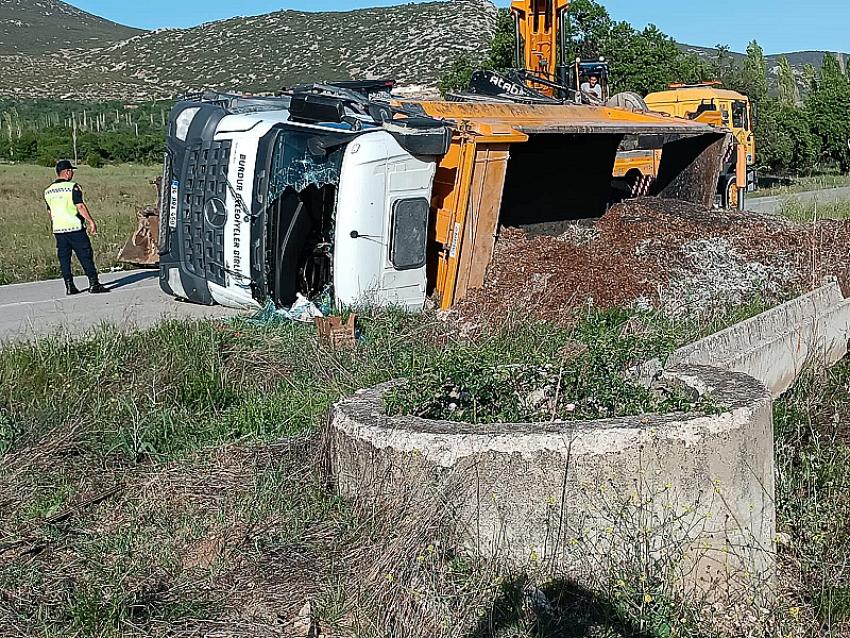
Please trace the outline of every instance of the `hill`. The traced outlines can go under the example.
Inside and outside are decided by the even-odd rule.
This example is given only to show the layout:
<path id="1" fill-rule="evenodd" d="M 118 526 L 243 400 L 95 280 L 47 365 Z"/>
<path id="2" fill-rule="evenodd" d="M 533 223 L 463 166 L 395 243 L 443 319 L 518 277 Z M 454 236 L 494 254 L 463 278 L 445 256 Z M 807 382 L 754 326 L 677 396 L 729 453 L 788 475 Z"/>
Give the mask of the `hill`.
<path id="1" fill-rule="evenodd" d="M 24 54 L 28 55 L 49 53 L 64 49 L 86 49 L 103 46 L 141 34 L 141 30 L 121 25 L 87 13 L 59 0 L 0 0 L 0 55 Z"/>
<path id="2" fill-rule="evenodd" d="M 281 11 L 254 17 L 237 17 L 184 29 L 167 29 L 145 32 L 110 22 L 57 0 L 0 0 L 0 98 L 58 98 L 137 101 L 172 97 L 186 91 L 205 89 L 271 91 L 300 82 L 340 79 L 390 77 L 401 82 L 433 86 L 446 67 L 460 54 L 479 55 L 486 50 L 495 28 L 496 8 L 489 0 L 451 0 L 340 12 Z M 825 52 L 813 51 L 786 54 L 801 83 L 804 65 L 820 66 Z M 716 49 L 680 44 L 682 49 L 707 59 L 716 58 Z M 767 56 L 771 85 L 777 86 L 778 55 Z M 733 53 L 733 59 L 742 60 L 743 54 Z"/>
<path id="3" fill-rule="evenodd" d="M 20 97 L 45 97 L 143 99 L 170 97 L 187 90 L 208 88 L 268 91 L 299 82 L 338 79 L 389 77 L 408 83 L 433 85 L 446 66 L 462 53 L 477 54 L 487 49 L 495 27 L 496 7 L 486 0 L 452 0 L 340 12 L 310 12 L 284 11 L 253 17 L 238 17 L 185 29 L 170 29 L 144 33 L 100 49 L 77 51 L 64 57 L 61 78 L 55 75 L 56 54 L 0 56 L 0 95 Z M 29 5 L 38 4 L 31 0 L 18 0 Z"/>

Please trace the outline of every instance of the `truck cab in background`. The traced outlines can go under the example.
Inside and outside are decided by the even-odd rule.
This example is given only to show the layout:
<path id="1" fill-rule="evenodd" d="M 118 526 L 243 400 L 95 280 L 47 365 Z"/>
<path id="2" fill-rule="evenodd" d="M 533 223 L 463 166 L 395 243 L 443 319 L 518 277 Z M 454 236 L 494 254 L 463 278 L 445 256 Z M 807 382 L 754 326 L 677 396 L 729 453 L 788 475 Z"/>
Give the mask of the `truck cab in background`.
<path id="1" fill-rule="evenodd" d="M 652 93 L 643 98 L 651 110 L 677 117 L 710 124 L 730 130 L 733 135 L 733 144 L 726 156 L 718 188 L 719 202 L 723 208 L 734 209 L 743 207 L 742 195 L 757 189 L 757 176 L 755 168 L 756 147 L 755 140 L 755 113 L 748 97 L 738 92 L 721 88 L 719 81 L 693 85 L 671 85 L 668 90 Z"/>

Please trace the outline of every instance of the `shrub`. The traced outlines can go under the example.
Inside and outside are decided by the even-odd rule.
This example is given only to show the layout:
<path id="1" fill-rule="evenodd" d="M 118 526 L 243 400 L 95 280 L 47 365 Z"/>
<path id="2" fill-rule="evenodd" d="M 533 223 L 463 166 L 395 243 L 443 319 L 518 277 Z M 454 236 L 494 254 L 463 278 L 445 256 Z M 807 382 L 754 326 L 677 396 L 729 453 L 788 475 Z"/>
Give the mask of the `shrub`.
<path id="1" fill-rule="evenodd" d="M 86 163 L 89 167 L 94 168 L 102 168 L 104 164 L 104 160 L 102 156 L 98 153 L 89 153 L 86 159 Z"/>

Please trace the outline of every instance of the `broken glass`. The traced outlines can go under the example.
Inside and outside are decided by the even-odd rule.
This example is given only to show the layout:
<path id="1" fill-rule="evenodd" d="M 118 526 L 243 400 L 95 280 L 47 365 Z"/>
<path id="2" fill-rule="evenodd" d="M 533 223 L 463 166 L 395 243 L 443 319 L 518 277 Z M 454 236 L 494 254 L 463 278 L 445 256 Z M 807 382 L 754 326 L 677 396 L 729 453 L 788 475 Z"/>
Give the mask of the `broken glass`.
<path id="1" fill-rule="evenodd" d="M 269 186 L 269 201 L 273 201 L 289 187 L 300 193 L 311 184 L 320 187 L 327 185 L 338 185 L 340 177 L 340 170 L 344 145 L 337 147 L 323 155 L 313 155 L 308 149 L 308 142 L 314 133 L 286 131 L 277 138 L 273 153 Z"/>

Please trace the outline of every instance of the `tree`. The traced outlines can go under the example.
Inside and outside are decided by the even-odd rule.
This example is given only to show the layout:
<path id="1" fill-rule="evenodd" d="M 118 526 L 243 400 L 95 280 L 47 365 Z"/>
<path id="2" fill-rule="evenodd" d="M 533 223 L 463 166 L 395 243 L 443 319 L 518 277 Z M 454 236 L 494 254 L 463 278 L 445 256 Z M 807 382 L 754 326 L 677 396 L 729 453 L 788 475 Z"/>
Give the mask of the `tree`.
<path id="1" fill-rule="evenodd" d="M 806 113 L 795 105 L 782 104 L 778 99 L 770 99 L 761 105 L 760 124 L 757 130 L 757 142 L 760 163 L 769 166 L 774 170 L 785 173 L 801 174 L 811 172 L 817 162 L 820 152 L 820 140 L 812 131 Z"/>
<path id="2" fill-rule="evenodd" d="M 818 72 L 812 64 L 806 64 L 803 69 L 802 77 L 806 92 L 813 90 L 818 76 Z"/>
<path id="3" fill-rule="evenodd" d="M 611 53 L 607 48 L 614 24 L 605 8 L 593 0 L 573 0 L 570 4 L 567 23 L 569 28 L 568 39 L 571 45 L 566 58 L 568 60 L 597 58 L 601 56 L 609 57 Z"/>
<path id="4" fill-rule="evenodd" d="M 795 75 L 786 56 L 781 56 L 778 61 L 779 73 L 778 71 L 779 95 L 779 101 L 784 106 L 796 106 L 800 101 L 800 94 Z"/>
<path id="5" fill-rule="evenodd" d="M 516 38 L 514 21 L 508 9 L 498 9 L 496 27 L 488 58 L 486 62 L 487 68 L 497 71 L 503 71 L 515 67 L 515 44 Z"/>
<path id="6" fill-rule="evenodd" d="M 632 91 L 643 95 L 666 88 L 670 83 L 699 81 L 705 67 L 693 56 L 689 56 L 680 50 L 674 41 L 652 24 L 641 31 L 636 31 L 628 23 L 620 22 L 614 24 L 605 41 L 610 63 L 611 80 L 615 91 Z"/>
<path id="7" fill-rule="evenodd" d="M 842 69 L 837 58 L 828 53 L 824 58 L 823 66 L 813 89 L 807 97 L 805 105 L 812 131 L 820 140 L 823 153 L 838 164 L 844 172 L 850 171 L 850 106 L 850 79 Z"/>
<path id="8" fill-rule="evenodd" d="M 746 57 L 740 65 L 736 64 L 727 46 L 719 49 L 714 66 L 716 75 L 727 88 L 746 94 L 755 103 L 759 105 L 767 99 L 768 95 L 767 66 L 763 50 L 755 40 L 748 45 Z"/>
<path id="9" fill-rule="evenodd" d="M 567 22 L 569 44 L 565 57 L 568 64 L 577 58 L 594 59 L 604 56 L 610 63 L 611 80 L 613 91 L 633 91 L 643 94 L 662 89 L 672 82 L 696 82 L 711 76 L 711 67 L 696 56 L 681 51 L 673 40 L 651 24 L 639 32 L 626 22 L 613 22 L 605 8 L 593 0 L 574 0 L 570 5 Z M 468 55 L 457 58 L 441 77 L 439 87 L 442 93 L 466 88 L 471 74 L 476 67 L 501 71 L 514 67 L 515 35 L 513 17 L 503 8 L 498 14 L 495 34 L 489 52 L 482 58 L 474 59 Z"/>
<path id="10" fill-rule="evenodd" d="M 497 71 L 502 71 L 515 67 L 515 39 L 514 22 L 512 17 L 507 9 L 498 9 L 496 27 L 489 51 L 483 58 L 465 54 L 458 56 L 441 76 L 438 83 L 438 89 L 443 96 L 452 91 L 461 91 L 468 88 L 472 73 L 478 69 L 489 69 Z"/>

